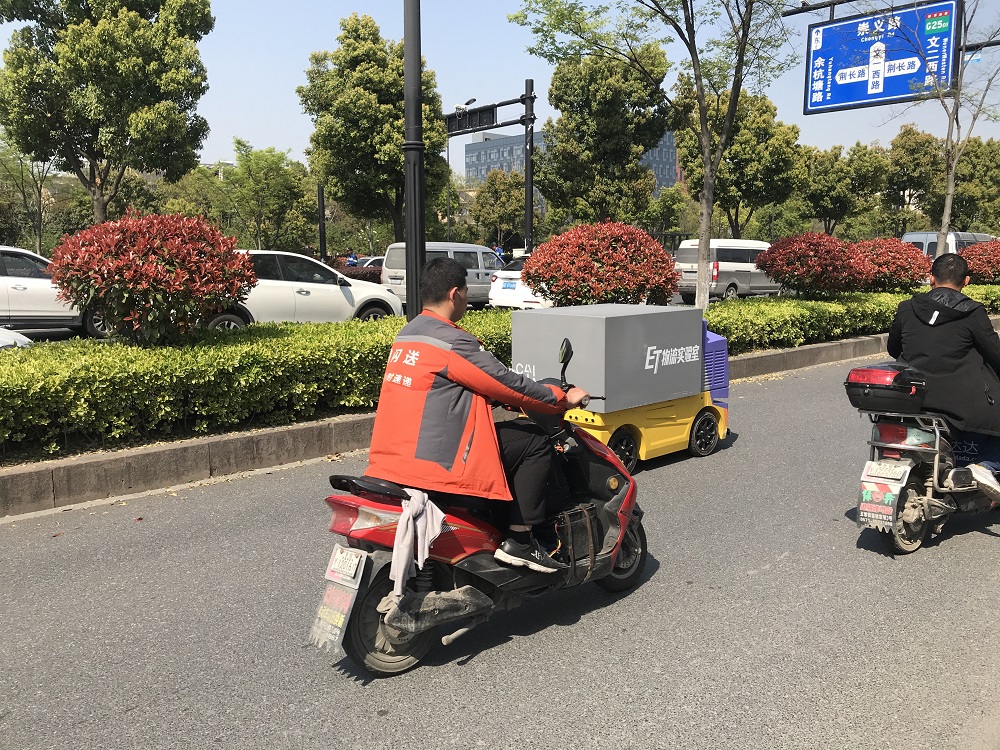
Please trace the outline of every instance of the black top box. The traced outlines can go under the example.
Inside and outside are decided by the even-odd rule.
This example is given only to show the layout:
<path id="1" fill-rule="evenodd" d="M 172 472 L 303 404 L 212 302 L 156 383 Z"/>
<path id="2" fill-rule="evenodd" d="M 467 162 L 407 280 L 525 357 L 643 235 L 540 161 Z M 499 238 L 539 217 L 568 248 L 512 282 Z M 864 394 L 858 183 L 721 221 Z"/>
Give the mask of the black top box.
<path id="1" fill-rule="evenodd" d="M 922 412 L 926 391 L 925 376 L 920 372 L 903 364 L 891 362 L 853 368 L 844 384 L 849 400 L 855 408 L 865 411 L 916 414 Z"/>

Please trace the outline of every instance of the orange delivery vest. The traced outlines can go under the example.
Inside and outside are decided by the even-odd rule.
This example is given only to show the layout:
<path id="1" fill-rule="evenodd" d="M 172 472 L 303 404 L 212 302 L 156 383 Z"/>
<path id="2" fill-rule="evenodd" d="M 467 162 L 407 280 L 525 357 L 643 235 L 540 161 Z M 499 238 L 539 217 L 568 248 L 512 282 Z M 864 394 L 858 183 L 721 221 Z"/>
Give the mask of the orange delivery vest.
<path id="1" fill-rule="evenodd" d="M 567 408 L 565 394 L 556 386 L 542 385 L 507 368 L 469 332 L 433 312 L 425 311 L 403 327 L 392 345 L 380 392 L 370 449 L 370 462 L 365 474 L 409 487 L 500 500 L 511 500 L 492 415 L 491 400 L 544 413 L 559 414 Z"/>

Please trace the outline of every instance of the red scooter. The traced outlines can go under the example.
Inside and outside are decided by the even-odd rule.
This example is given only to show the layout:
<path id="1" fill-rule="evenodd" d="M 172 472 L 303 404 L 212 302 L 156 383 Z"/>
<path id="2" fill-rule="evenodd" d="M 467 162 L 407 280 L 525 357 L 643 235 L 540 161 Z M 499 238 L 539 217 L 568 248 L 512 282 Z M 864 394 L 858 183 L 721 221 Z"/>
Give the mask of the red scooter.
<path id="1" fill-rule="evenodd" d="M 418 665 L 434 643 L 436 629 L 449 624 L 450 631 L 439 639 L 446 646 L 488 619 L 494 612 L 518 607 L 525 598 L 592 581 L 607 591 L 620 592 L 633 588 L 639 581 L 647 559 L 647 544 L 634 481 L 612 450 L 559 416 L 526 414 L 547 432 L 557 453 L 557 469 L 565 477 L 569 500 L 565 507 L 553 509 L 546 523 L 557 544 L 552 556 L 562 567 L 553 574 L 499 564 L 492 554 L 503 541 L 509 503 L 443 494 L 429 496 L 445 515 L 442 531 L 431 546 L 426 562 L 409 581 L 401 598 L 396 602 L 389 571 L 398 522 L 409 495 L 397 484 L 368 477 L 330 476 L 335 492 L 325 499 L 333 513 L 329 531 L 346 537 L 347 547 L 337 542 L 326 571 L 326 589 L 311 632 L 311 642 L 322 647 L 342 647 L 350 658 L 376 676 L 396 675 Z M 568 389 L 564 373 L 573 353 L 569 340 L 563 340 L 558 358 L 562 364 L 561 387 Z"/>

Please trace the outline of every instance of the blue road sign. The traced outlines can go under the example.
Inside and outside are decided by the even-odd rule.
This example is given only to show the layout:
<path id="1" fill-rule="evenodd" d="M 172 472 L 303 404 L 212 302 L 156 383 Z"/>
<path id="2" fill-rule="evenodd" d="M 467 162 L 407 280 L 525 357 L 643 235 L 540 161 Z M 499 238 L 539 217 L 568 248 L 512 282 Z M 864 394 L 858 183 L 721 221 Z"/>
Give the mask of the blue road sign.
<path id="1" fill-rule="evenodd" d="M 904 102 L 921 98 L 938 88 L 950 88 L 957 55 L 960 20 L 957 15 L 957 0 L 946 0 L 942 2 L 914 3 L 888 10 L 810 25 L 807 56 L 804 114 Z"/>

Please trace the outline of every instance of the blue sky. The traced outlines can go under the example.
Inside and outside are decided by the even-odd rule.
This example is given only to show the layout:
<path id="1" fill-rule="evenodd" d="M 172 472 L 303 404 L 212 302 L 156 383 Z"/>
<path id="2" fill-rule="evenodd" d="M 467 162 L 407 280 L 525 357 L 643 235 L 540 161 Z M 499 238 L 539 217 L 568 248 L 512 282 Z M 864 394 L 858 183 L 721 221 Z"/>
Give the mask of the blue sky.
<path id="1" fill-rule="evenodd" d="M 304 83 L 310 52 L 336 49 L 340 19 L 356 12 L 373 16 L 385 38 L 403 38 L 403 0 L 290 0 L 276 4 L 271 0 L 212 0 L 215 29 L 199 45 L 208 70 L 210 89 L 200 102 L 199 111 L 208 121 L 212 130 L 202 149 L 202 161 L 232 160 L 232 138 L 241 137 L 257 148 L 273 147 L 303 161 L 312 128 L 311 120 L 303 113 L 294 88 Z M 525 78 L 534 78 L 539 124 L 556 113 L 546 102 L 552 69 L 546 62 L 525 52 L 532 40 L 527 30 L 506 21 L 506 15 L 519 9 L 519 0 L 425 0 L 421 3 L 422 53 L 430 68 L 435 71 L 445 110 L 474 96 L 480 105 L 515 98 L 523 94 Z M 887 107 L 802 116 L 804 69 L 801 61 L 768 91 L 782 121 L 799 125 L 801 143 L 827 148 L 835 144 L 851 145 L 856 141 L 889 143 L 903 123 L 916 122 L 921 129 L 943 136 L 946 121 L 939 105 L 931 101 L 890 120 L 900 109 Z M 451 139 L 451 163 L 460 170 L 467 136 Z M 789 18 L 799 31 L 827 16 L 813 13 Z M 1000 125 L 977 125 L 975 133 L 985 137 L 1000 137 Z M 501 117 L 517 117 L 517 107 L 501 111 Z"/>

